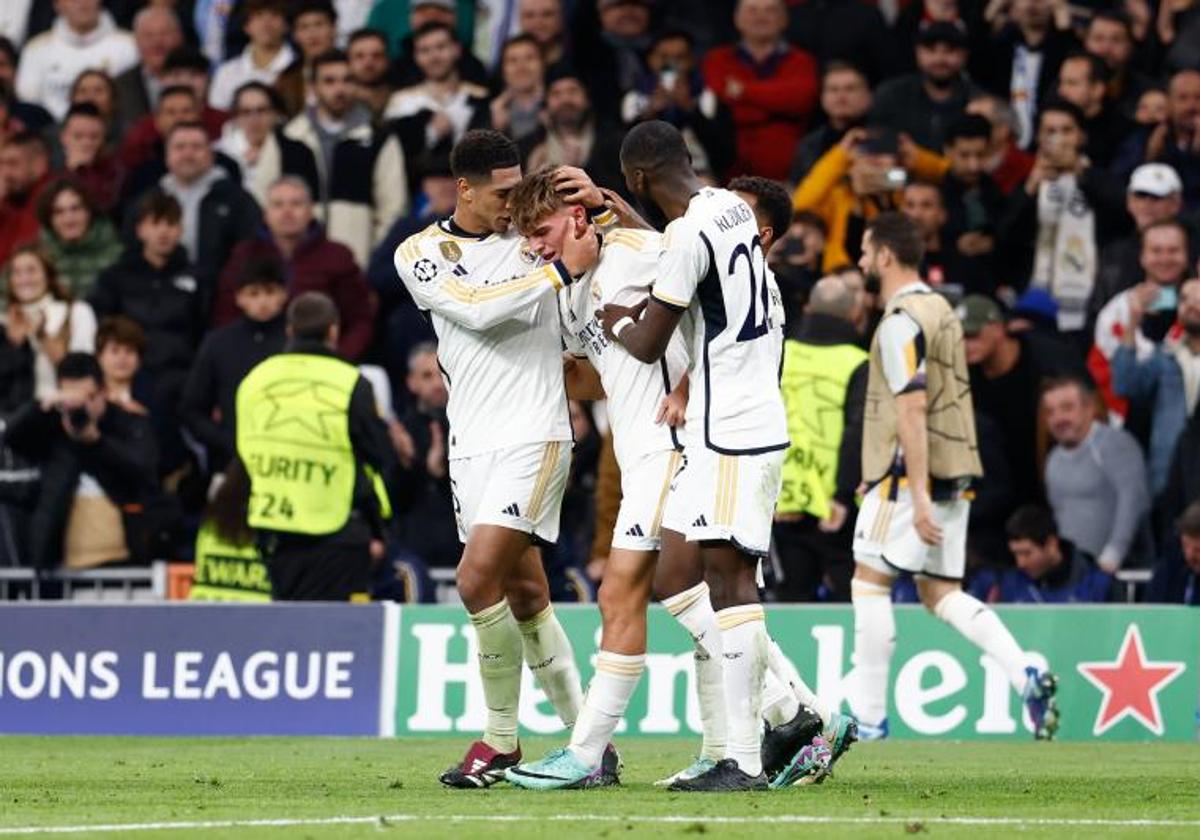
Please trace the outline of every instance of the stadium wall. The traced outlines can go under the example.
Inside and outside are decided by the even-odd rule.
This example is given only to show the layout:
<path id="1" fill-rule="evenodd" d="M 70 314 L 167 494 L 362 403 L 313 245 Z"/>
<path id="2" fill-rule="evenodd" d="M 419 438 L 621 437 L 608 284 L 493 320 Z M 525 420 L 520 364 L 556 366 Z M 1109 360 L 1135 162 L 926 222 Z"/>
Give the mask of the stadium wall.
<path id="1" fill-rule="evenodd" d="M 237 735 L 360 735 L 413 736 L 479 732 L 486 710 L 474 663 L 474 635 L 461 608 L 393 605 L 81 605 L 15 604 L 0 606 L 0 732 L 58 734 Z M 1195 740 L 1200 692 L 1200 609 L 1122 606 L 1010 607 L 999 610 L 1018 640 L 1059 673 L 1064 740 Z M 963 639 L 917 607 L 897 607 L 898 645 L 893 663 L 890 725 L 895 738 L 1005 739 L 1029 737 L 1020 702 L 1000 670 Z M 647 670 L 620 730 L 623 737 L 684 734 L 698 730 L 698 713 L 690 692 L 691 644 L 685 632 L 660 608 L 651 613 Z M 768 629 L 818 693 L 832 702 L 840 701 L 853 643 L 853 617 L 847 606 L 769 606 Z M 558 608 L 588 680 L 599 630 L 599 614 L 592 606 Z M 520 722 L 528 733 L 556 733 L 559 723 L 526 671 Z"/>

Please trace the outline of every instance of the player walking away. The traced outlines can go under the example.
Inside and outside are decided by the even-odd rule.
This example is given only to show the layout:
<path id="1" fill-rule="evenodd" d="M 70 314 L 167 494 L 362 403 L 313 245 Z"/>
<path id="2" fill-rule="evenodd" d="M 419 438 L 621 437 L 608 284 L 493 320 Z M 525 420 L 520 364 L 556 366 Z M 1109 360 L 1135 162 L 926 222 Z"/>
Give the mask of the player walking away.
<path id="1" fill-rule="evenodd" d="M 866 277 L 878 280 L 885 309 L 870 350 L 868 389 L 864 420 L 863 477 L 869 487 L 857 517 L 853 550 L 857 565 L 851 589 L 855 621 L 854 670 L 849 678 L 849 701 L 864 737 L 881 738 L 887 735 L 886 698 L 889 667 L 895 644 L 895 626 L 890 594 L 895 575 L 904 570 L 916 575 L 921 600 L 934 615 L 951 625 L 1001 665 L 1028 708 L 1037 738 L 1050 738 L 1058 726 L 1055 676 L 1037 669 L 993 610 L 962 590 L 970 483 L 981 475 L 961 323 L 945 299 L 920 280 L 917 269 L 924 253 L 921 235 L 912 221 L 898 213 L 886 213 L 873 220 L 865 232 L 860 266 Z"/>
<path id="2" fill-rule="evenodd" d="M 560 506 L 569 466 L 572 436 L 564 390 L 556 293 L 596 258 L 596 236 L 571 237 L 555 261 L 543 264 L 509 228 L 508 194 L 521 178 L 518 149 L 506 136 L 493 131 L 470 131 L 452 149 L 451 166 L 459 190 L 454 214 L 404 241 L 395 252 L 395 267 L 419 308 L 430 313 L 439 339 L 439 359 L 448 387 L 450 475 L 460 539 L 466 544 L 457 572 L 457 588 L 477 633 L 479 666 L 489 715 L 483 736 L 469 748 L 461 764 L 446 771 L 440 780 L 449 787 L 484 788 L 501 779 L 506 768 L 519 764 L 518 715 L 522 656 L 566 727 L 574 724 L 581 702 L 580 680 L 570 644 L 550 605 L 547 581 L 534 543 L 557 540 Z M 606 758 L 605 781 L 615 783 L 618 769 L 614 751 Z M 603 200 L 592 186 L 596 206 Z"/>
<path id="3" fill-rule="evenodd" d="M 693 172 L 684 140 L 675 128 L 659 120 L 636 125 L 621 145 L 622 168 L 629 188 L 642 202 L 653 202 L 668 220 L 653 291 L 638 321 L 639 308 L 608 303 L 597 313 L 607 338 L 618 341 L 635 358 L 650 364 L 662 358 L 685 312 L 695 319 L 684 462 L 670 488 L 662 522 L 662 553 L 666 559 L 686 549 L 684 541 L 699 543 L 720 635 L 712 641 L 712 653 L 721 652 L 728 732 L 725 755 L 706 771 L 690 779 L 676 779 L 670 789 L 689 791 L 748 790 L 768 787 L 761 756 L 762 686 L 770 655 L 756 579 L 758 560 L 768 552 L 771 521 L 779 489 L 783 454 L 789 443 L 777 377 L 782 348 L 782 304 L 766 265 L 754 215 L 744 201 L 729 191 L 703 187 Z"/>

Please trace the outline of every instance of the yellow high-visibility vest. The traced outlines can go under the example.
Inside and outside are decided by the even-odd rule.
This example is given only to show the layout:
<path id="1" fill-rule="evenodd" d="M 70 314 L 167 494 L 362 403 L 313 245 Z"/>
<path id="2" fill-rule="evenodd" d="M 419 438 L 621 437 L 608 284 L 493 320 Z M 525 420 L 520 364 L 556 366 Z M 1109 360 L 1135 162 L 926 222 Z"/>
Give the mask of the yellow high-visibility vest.
<path id="1" fill-rule="evenodd" d="M 352 393 L 359 376 L 357 368 L 333 357 L 286 352 L 263 361 L 246 376 L 237 392 L 236 443 L 252 484 L 248 521 L 254 528 L 309 535 L 326 535 L 339 531 L 348 520 L 352 507 L 357 467 L 350 439 L 348 411 Z"/>
<path id="2" fill-rule="evenodd" d="M 211 522 L 205 522 L 198 532 L 195 547 L 195 562 L 194 581 L 188 596 L 189 600 L 210 601 L 271 602 L 271 585 L 267 568 L 253 543 L 242 545 L 222 539 Z"/>
<path id="3" fill-rule="evenodd" d="M 776 510 L 780 513 L 806 513 L 822 520 L 829 515 L 829 503 L 835 491 L 840 449 L 844 427 L 844 412 L 847 389 L 853 373 L 867 358 L 867 352 L 851 344 L 815 345 L 790 339 L 785 341 L 781 388 L 787 413 L 790 445 L 785 458 L 782 487 Z"/>

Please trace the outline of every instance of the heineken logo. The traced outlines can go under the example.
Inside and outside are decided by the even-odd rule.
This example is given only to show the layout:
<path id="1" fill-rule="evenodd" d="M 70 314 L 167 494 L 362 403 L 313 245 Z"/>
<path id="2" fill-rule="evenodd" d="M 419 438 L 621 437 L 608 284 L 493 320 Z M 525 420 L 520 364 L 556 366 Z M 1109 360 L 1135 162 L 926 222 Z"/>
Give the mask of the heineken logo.
<path id="1" fill-rule="evenodd" d="M 1161 692 L 1187 669 L 1183 661 L 1152 661 L 1147 658 L 1141 633 L 1136 623 L 1130 623 L 1114 659 L 1107 661 L 1080 662 L 1077 666 L 1078 671 L 1103 694 L 1092 729 L 1094 735 L 1102 735 L 1126 718 L 1132 719 L 1157 736 L 1163 735 L 1165 727 L 1159 697 Z"/>

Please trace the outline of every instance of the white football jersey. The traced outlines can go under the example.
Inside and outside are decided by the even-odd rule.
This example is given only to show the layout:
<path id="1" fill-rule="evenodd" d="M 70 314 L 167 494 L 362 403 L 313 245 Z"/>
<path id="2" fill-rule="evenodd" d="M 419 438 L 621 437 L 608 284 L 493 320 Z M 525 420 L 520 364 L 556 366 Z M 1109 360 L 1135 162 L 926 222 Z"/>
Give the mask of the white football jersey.
<path id="1" fill-rule="evenodd" d="M 438 340 L 438 358 L 449 393 L 447 411 L 450 424 L 449 458 L 462 458 L 522 444 L 573 440 L 563 379 L 559 312 L 555 294 L 571 279 L 559 263 L 544 264 L 516 232 L 473 237 L 445 219 L 406 239 L 393 255 L 396 269 L 420 309 L 430 312 Z"/>
<path id="2" fill-rule="evenodd" d="M 651 452 L 681 448 L 673 427 L 655 424 L 655 417 L 662 400 L 670 390 L 677 386 L 688 368 L 688 351 L 686 342 L 678 330 L 672 337 L 663 359 L 653 364 L 645 364 L 631 356 L 621 345 L 606 339 L 594 312 L 608 302 L 631 307 L 646 299 L 654 283 L 662 236 L 654 231 L 622 229 L 604 234 L 598 264 L 561 295 L 564 337 L 569 351 L 578 356 L 585 356 L 599 374 L 607 397 L 608 414 L 613 429 L 615 454 L 619 465 L 626 470 L 640 457 Z"/>
<path id="3" fill-rule="evenodd" d="M 695 315 L 686 434 L 689 445 L 701 445 L 724 454 L 756 454 L 789 447 L 785 409 L 779 387 L 783 340 L 783 301 L 772 272 L 767 267 L 755 217 L 749 205 L 731 191 L 704 187 L 691 197 L 685 214 L 667 225 L 652 295 L 660 302 L 680 310 L 690 309 Z"/>

